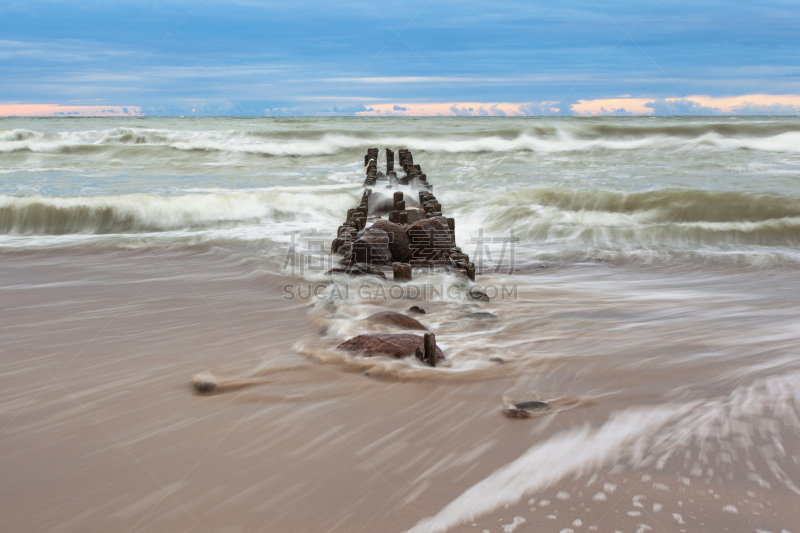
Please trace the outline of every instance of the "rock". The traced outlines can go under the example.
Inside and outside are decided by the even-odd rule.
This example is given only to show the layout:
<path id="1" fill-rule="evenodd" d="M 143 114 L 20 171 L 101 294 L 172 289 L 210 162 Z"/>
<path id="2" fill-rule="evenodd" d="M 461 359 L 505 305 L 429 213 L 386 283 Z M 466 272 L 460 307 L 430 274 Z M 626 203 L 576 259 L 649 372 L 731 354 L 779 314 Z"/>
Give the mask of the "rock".
<path id="1" fill-rule="evenodd" d="M 411 334 L 375 334 L 373 335 L 360 335 L 350 339 L 339 345 L 337 349 L 357 352 L 366 357 L 371 357 L 381 355 L 386 355 L 397 358 L 403 358 L 415 355 L 416 349 L 424 350 L 422 336 Z M 445 358 L 440 348 L 436 347 L 436 363 L 443 362 Z"/>
<path id="2" fill-rule="evenodd" d="M 191 381 L 192 386 L 194 387 L 196 391 L 202 394 L 210 394 L 219 386 L 220 382 L 214 375 L 209 372 L 203 372 L 194 376 Z"/>
<path id="3" fill-rule="evenodd" d="M 372 226 L 366 230 L 357 240 L 352 243 L 350 258 L 355 262 L 372 265 L 377 264 L 387 264 L 391 262 L 392 256 L 389 246 L 390 242 L 389 236 L 386 232 Z"/>
<path id="4" fill-rule="evenodd" d="M 413 224 L 417 222 L 426 218 L 424 210 L 417 208 L 406 208 L 406 211 L 408 220 L 408 224 Z"/>
<path id="5" fill-rule="evenodd" d="M 490 301 L 489 296 L 485 293 L 474 288 L 470 288 L 467 293 L 469 298 L 473 300 L 484 301 Z"/>
<path id="6" fill-rule="evenodd" d="M 383 220 L 377 220 L 369 229 L 381 230 L 390 236 L 388 247 L 392 257 L 392 261 L 402 263 L 407 261 L 411 256 L 411 244 L 404 228 L 397 224 Z"/>
<path id="7" fill-rule="evenodd" d="M 404 329 L 421 330 L 427 331 L 427 328 L 413 318 L 403 314 L 389 311 L 385 311 L 370 316 L 366 320 L 373 322 L 396 326 Z"/>
<path id="8" fill-rule="evenodd" d="M 442 225 L 439 221 L 431 219 L 424 219 L 410 225 L 406 230 L 406 233 L 410 242 L 413 259 L 430 260 L 434 260 L 439 259 L 442 252 L 449 251 L 452 246 L 450 234 L 446 225 Z"/>
<path id="9" fill-rule="evenodd" d="M 476 320 L 494 320 L 499 318 L 495 315 L 487 312 L 477 312 L 473 313 L 469 313 L 461 318 L 464 318 Z"/>
<path id="10" fill-rule="evenodd" d="M 417 313 L 420 314 L 425 314 L 425 310 L 417 306 L 413 306 L 408 310 L 411 312 Z"/>
<path id="11" fill-rule="evenodd" d="M 550 409 L 550 405 L 545 402 L 539 401 L 528 401 L 524 402 L 521 402 L 513 405 L 516 409 L 533 410 L 545 410 Z"/>
<path id="12" fill-rule="evenodd" d="M 395 209 L 395 200 L 393 196 L 388 196 L 382 193 L 377 192 L 373 192 L 369 202 L 369 216 L 379 216 L 388 214 Z M 403 199 L 407 210 L 414 209 L 420 205 L 416 199 L 408 195 L 404 194 Z M 390 175 L 390 181 L 392 176 Z"/>
<path id="13" fill-rule="evenodd" d="M 509 408 L 504 411 L 505 417 L 515 419 L 520 419 L 529 418 L 532 414 L 526 410 Z"/>
<path id="14" fill-rule="evenodd" d="M 493 358 L 490 358 L 489 361 L 494 362 L 500 364 L 505 364 L 506 362 L 504 359 L 497 357 Z"/>
<path id="15" fill-rule="evenodd" d="M 368 265 L 354 264 L 346 268 L 335 268 L 328 271 L 325 275 L 342 274 L 352 276 L 357 276 L 372 275 L 385 280 L 386 278 L 384 273 Z"/>

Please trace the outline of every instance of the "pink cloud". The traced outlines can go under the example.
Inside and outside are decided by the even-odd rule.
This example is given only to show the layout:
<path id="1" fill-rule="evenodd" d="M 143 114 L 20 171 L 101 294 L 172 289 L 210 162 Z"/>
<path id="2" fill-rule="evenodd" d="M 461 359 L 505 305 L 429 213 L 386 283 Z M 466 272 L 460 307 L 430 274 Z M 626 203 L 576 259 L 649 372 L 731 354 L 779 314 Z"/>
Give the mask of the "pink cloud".
<path id="1" fill-rule="evenodd" d="M 89 106 L 49 104 L 9 104 L 7 105 L 0 105 L 0 116 L 52 117 L 55 116 L 89 116 L 102 117 L 125 116 L 143 116 L 140 106 L 110 106 L 106 105 L 94 106 Z"/>

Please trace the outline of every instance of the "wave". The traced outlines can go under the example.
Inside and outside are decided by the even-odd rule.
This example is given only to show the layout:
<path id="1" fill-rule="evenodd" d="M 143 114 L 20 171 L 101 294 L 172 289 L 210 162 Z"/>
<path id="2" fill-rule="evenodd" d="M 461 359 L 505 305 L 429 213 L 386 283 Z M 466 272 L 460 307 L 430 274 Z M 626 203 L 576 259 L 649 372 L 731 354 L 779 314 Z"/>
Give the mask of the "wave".
<path id="1" fill-rule="evenodd" d="M 19 235 L 116 234 L 172 231 L 182 229 L 196 230 L 299 220 L 310 225 L 316 223 L 328 229 L 353 202 L 353 196 L 343 192 L 319 194 L 303 193 L 250 191 L 244 192 L 197 193 L 171 196 L 162 196 L 151 194 L 135 194 L 115 196 L 58 197 L 0 195 L 0 234 Z"/>
<path id="2" fill-rule="evenodd" d="M 748 460 L 750 471 L 746 477 L 767 489 L 774 483 L 791 493 L 800 494 L 800 489 L 781 467 L 792 464 L 787 449 L 792 443 L 790 438 L 800 427 L 797 379 L 800 375 L 794 371 L 786 375 L 756 381 L 752 385 L 739 387 L 727 396 L 684 403 L 667 403 L 650 407 L 633 407 L 613 413 L 603 425 L 595 429 L 587 425 L 558 433 L 549 439 L 530 448 L 515 460 L 500 468 L 468 489 L 433 516 L 421 519 L 408 533 L 433 533 L 444 532 L 501 508 L 507 508 L 570 477 L 576 480 L 585 475 L 620 465 L 634 470 L 661 471 L 667 462 L 690 449 L 700 457 L 698 464 L 711 464 L 724 471 L 726 464 L 741 464 Z"/>
<path id="3" fill-rule="evenodd" d="M 53 133 L 44 133 L 20 129 L 0 131 L 0 153 L 25 151 L 37 153 L 91 153 L 130 149 L 219 152 L 272 156 L 328 156 L 348 152 L 357 152 L 373 146 L 405 147 L 418 152 L 443 153 L 520 152 L 565 152 L 601 150 L 671 149 L 684 150 L 702 146 L 724 150 L 739 149 L 794 153 L 800 152 L 800 124 L 782 122 L 761 124 L 663 124 L 656 126 L 634 126 L 622 124 L 582 124 L 576 121 L 552 126 L 534 126 L 515 128 L 483 128 L 467 134 L 449 129 L 423 128 L 401 134 L 372 134 L 323 130 L 315 132 L 259 129 L 191 130 L 132 127 Z"/>
<path id="4" fill-rule="evenodd" d="M 478 200 L 468 200 L 457 207 L 462 218 L 472 218 L 472 225 L 482 225 L 495 232 L 507 232 L 512 228 L 519 239 L 535 242 L 574 242 L 586 244 L 615 246 L 624 245 L 744 246 L 792 246 L 800 244 L 800 199 L 792 196 L 770 193 L 756 193 L 671 189 L 634 193 L 556 188 L 540 188 L 515 193 L 507 192 Z"/>

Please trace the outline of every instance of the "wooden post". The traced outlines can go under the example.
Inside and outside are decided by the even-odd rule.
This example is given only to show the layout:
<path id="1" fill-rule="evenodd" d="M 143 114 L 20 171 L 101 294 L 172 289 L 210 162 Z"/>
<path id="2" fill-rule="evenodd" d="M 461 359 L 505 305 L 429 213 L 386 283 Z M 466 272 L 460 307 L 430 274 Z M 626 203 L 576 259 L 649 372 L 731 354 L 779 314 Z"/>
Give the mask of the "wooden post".
<path id="1" fill-rule="evenodd" d="M 466 270 L 467 276 L 470 280 L 474 282 L 475 280 L 475 267 L 474 263 L 470 262 L 466 264 Z"/>
<path id="2" fill-rule="evenodd" d="M 402 201 L 396 201 L 394 207 L 395 210 L 400 211 L 404 211 L 406 208 L 405 201 L 401 200 Z"/>
<path id="3" fill-rule="evenodd" d="M 399 191 L 395 191 L 393 197 L 393 205 L 395 205 L 396 206 L 399 201 L 403 201 L 404 197 L 403 192 Z"/>
<path id="4" fill-rule="evenodd" d="M 393 281 L 412 281 L 412 269 L 410 264 L 402 263 L 392 263 L 393 277 Z"/>
<path id="5" fill-rule="evenodd" d="M 425 360 L 430 366 L 435 367 L 436 365 L 436 344 L 435 335 L 432 333 L 426 333 L 424 336 L 424 354 Z"/>
<path id="6" fill-rule="evenodd" d="M 399 214 L 398 219 L 396 223 L 401 225 L 408 224 L 408 212 L 406 211 L 401 211 Z"/>

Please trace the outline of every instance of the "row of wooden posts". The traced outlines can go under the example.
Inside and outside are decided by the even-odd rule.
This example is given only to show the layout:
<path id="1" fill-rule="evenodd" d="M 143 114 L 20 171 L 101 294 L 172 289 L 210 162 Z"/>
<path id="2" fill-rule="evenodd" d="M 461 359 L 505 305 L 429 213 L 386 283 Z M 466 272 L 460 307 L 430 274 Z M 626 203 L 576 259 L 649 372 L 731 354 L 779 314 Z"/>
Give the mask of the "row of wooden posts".
<path id="1" fill-rule="evenodd" d="M 424 218 L 436 219 L 447 228 L 450 242 L 445 245 L 435 247 L 431 257 L 413 259 L 408 263 L 392 263 L 393 279 L 400 281 L 408 281 L 412 279 L 412 267 L 435 266 L 450 267 L 471 280 L 475 281 L 475 266 L 455 243 L 455 219 L 442 216 L 442 206 L 433 193 L 433 185 L 428 183 L 426 174 L 422 173 L 420 165 L 414 164 L 411 152 L 406 149 L 397 150 L 398 160 L 406 175 L 399 179 L 394 171 L 395 155 L 391 149 L 386 148 L 386 174 L 377 171 L 378 148 L 369 148 L 365 157 L 365 188 L 359 205 L 347 211 L 347 220 L 339 229 L 336 239 L 332 245 L 332 252 L 336 253 L 344 243 L 356 241 L 359 232 L 366 228 L 372 190 L 369 186 L 375 186 L 378 181 L 388 181 L 387 188 L 394 188 L 401 185 L 410 185 L 418 189 L 419 203 L 424 212 Z M 419 215 L 414 211 L 415 220 L 411 220 L 403 191 L 395 191 L 392 198 L 393 208 L 388 217 L 390 222 L 400 225 L 416 222 Z"/>

